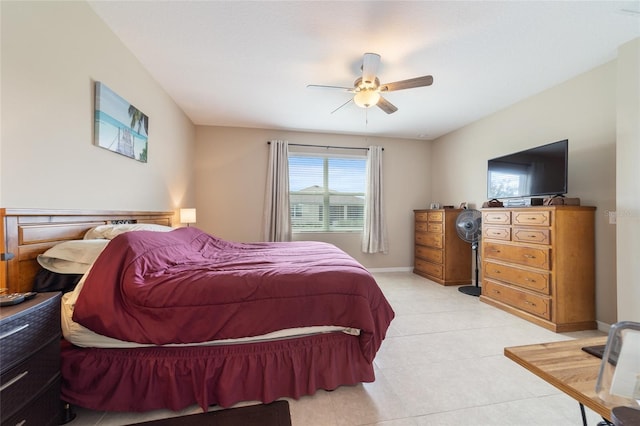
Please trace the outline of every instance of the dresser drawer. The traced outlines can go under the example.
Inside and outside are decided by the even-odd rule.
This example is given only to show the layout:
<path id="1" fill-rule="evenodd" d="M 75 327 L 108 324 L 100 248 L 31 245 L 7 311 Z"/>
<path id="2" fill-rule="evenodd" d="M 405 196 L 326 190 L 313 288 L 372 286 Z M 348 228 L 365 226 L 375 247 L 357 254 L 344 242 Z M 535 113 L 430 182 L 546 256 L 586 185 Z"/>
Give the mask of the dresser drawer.
<path id="1" fill-rule="evenodd" d="M 549 297 L 531 293 L 511 287 L 502 285 L 486 279 L 483 283 L 483 295 L 504 303 L 547 320 L 551 320 L 551 300 Z"/>
<path id="2" fill-rule="evenodd" d="M 427 211 L 423 211 L 417 212 L 417 210 L 414 214 L 415 221 L 420 221 L 427 222 L 428 220 L 428 213 Z"/>
<path id="3" fill-rule="evenodd" d="M 440 211 L 430 211 L 432 212 L 428 212 L 428 220 L 432 222 L 442 222 L 443 220 L 443 213 Z"/>
<path id="4" fill-rule="evenodd" d="M 415 246 L 415 256 L 431 262 L 442 263 L 443 259 L 443 249 L 438 249 L 422 246 Z"/>
<path id="5" fill-rule="evenodd" d="M 442 271 L 442 265 L 433 263 L 420 259 L 415 259 L 415 266 L 414 266 L 416 270 L 439 279 L 442 279 L 443 276 Z"/>
<path id="6" fill-rule="evenodd" d="M 486 242 L 483 246 L 484 256 L 489 259 L 493 259 L 505 261 L 547 270 L 550 269 L 550 252 L 549 248 L 543 247 L 530 247 L 524 246 L 506 245 L 490 242 Z"/>
<path id="7" fill-rule="evenodd" d="M 415 238 L 417 244 L 438 248 L 443 248 L 443 239 L 442 234 L 430 233 L 416 233 Z"/>
<path id="8" fill-rule="evenodd" d="M 60 336 L 60 294 L 40 303 L 47 293 L 37 294 L 33 300 L 9 307 L 2 308 L 4 315 L 9 315 L 12 310 L 20 310 L 23 304 L 34 302 L 34 306 L 24 309 L 0 322 L 0 367 L 0 373 L 3 373 L 38 350 L 55 336 Z"/>
<path id="9" fill-rule="evenodd" d="M 416 222 L 415 225 L 415 231 L 418 232 L 427 232 L 428 230 L 428 222 Z"/>
<path id="10" fill-rule="evenodd" d="M 3 420 L 3 425 L 12 426 L 16 425 L 33 426 L 56 426 L 62 424 L 62 406 L 60 396 L 61 379 L 59 375 L 45 388 L 41 390 L 40 393 L 29 395 L 34 397 L 31 402 L 21 408 L 6 421 Z"/>
<path id="11" fill-rule="evenodd" d="M 495 211 L 490 212 L 483 212 L 483 224 L 499 224 L 506 225 L 511 224 L 511 215 L 510 211 Z"/>
<path id="12" fill-rule="evenodd" d="M 6 418 L 11 416 L 27 401 L 35 394 L 58 376 L 60 368 L 60 342 L 59 337 L 54 337 L 45 347 L 34 355 L 4 373 L 0 377 L 0 416 L 3 423 Z"/>
<path id="13" fill-rule="evenodd" d="M 442 223 L 437 223 L 429 222 L 428 225 L 428 229 L 427 227 L 428 232 L 441 233 L 442 233 L 443 229 L 443 227 Z"/>
<path id="14" fill-rule="evenodd" d="M 549 229 L 523 228 L 515 227 L 513 230 L 513 235 L 512 240 L 515 242 L 522 242 L 551 245 L 550 231 Z"/>
<path id="15" fill-rule="evenodd" d="M 491 262 L 484 262 L 484 276 L 519 286 L 545 294 L 550 294 L 550 273 L 536 272 Z"/>
<path id="16" fill-rule="evenodd" d="M 550 226 L 551 222 L 551 211 L 513 211 L 513 225 L 529 225 L 546 226 Z"/>
<path id="17" fill-rule="evenodd" d="M 503 240 L 508 242 L 511 238 L 511 228 L 507 226 L 484 226 L 483 229 L 483 237 L 485 238 Z"/>

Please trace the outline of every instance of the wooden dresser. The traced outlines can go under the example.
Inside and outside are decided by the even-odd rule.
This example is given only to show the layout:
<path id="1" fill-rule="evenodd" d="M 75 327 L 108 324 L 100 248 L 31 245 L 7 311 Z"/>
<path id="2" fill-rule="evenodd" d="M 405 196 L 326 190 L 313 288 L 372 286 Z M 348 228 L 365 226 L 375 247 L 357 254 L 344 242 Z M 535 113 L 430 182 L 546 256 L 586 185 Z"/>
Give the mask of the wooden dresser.
<path id="1" fill-rule="evenodd" d="M 414 268 L 413 272 L 443 285 L 459 285 L 471 283 L 473 266 L 471 252 L 471 244 L 461 239 L 457 234 L 455 227 L 456 218 L 462 209 L 431 209 L 429 210 L 414 210 L 415 222 L 415 235 Z"/>
<path id="2" fill-rule="evenodd" d="M 595 207 L 565 206 L 542 206 L 514 208 L 490 208 L 482 210 L 482 293 L 480 300 L 528 320 L 555 332 L 566 332 L 596 328 L 595 315 L 595 250 L 594 233 Z"/>
<path id="3" fill-rule="evenodd" d="M 61 423 L 62 406 L 60 399 L 60 341 L 61 337 L 60 320 L 60 293 L 39 293 L 32 299 L 19 304 L 0 308 L 0 421 L 2 425 L 36 425 L 40 426 L 57 425 Z"/>

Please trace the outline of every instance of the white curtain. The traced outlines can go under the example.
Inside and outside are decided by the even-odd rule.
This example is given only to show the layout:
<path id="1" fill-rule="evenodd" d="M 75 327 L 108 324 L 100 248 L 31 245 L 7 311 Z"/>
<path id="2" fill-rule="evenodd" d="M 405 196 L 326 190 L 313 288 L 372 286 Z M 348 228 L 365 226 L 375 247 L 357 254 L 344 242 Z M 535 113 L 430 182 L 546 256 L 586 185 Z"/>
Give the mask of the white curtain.
<path id="1" fill-rule="evenodd" d="M 265 197 L 264 224 L 264 241 L 291 241 L 291 232 L 289 198 L 288 146 L 288 141 L 274 140 L 270 142 L 270 148 L 268 170 Z"/>
<path id="2" fill-rule="evenodd" d="M 382 178 L 383 174 L 382 165 L 382 147 L 376 146 L 370 146 L 368 150 L 367 167 L 366 198 L 364 216 L 365 216 L 363 237 L 362 242 L 362 251 L 365 253 L 388 253 L 388 242 L 384 211 L 384 203 Z"/>

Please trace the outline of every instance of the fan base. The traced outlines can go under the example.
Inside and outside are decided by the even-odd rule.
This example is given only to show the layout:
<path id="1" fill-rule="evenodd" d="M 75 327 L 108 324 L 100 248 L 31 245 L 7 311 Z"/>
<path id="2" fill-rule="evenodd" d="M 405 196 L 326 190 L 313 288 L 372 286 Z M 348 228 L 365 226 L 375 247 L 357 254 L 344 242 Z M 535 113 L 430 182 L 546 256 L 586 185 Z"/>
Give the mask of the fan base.
<path id="1" fill-rule="evenodd" d="M 476 286 L 463 286 L 458 288 L 458 290 L 462 293 L 473 296 L 478 297 L 481 295 L 481 288 Z"/>

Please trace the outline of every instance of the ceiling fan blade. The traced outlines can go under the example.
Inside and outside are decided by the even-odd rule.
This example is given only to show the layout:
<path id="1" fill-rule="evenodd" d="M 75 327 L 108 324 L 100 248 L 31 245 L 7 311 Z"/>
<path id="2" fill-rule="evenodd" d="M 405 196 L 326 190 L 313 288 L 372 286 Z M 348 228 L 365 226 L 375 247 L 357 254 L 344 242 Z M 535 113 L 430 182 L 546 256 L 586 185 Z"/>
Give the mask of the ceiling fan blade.
<path id="1" fill-rule="evenodd" d="M 385 91 L 387 92 L 400 90 L 419 87 L 430 86 L 433 82 L 433 77 L 430 75 L 424 76 L 395 82 L 383 84 L 380 87 L 380 91 Z"/>
<path id="2" fill-rule="evenodd" d="M 398 108 L 392 104 L 387 100 L 383 97 L 381 96 L 377 104 L 376 105 L 381 109 L 388 114 L 392 114 L 398 110 Z"/>
<path id="3" fill-rule="evenodd" d="M 331 114 L 332 114 L 339 110 L 348 104 L 353 101 L 353 97 L 346 102 L 341 105 L 337 108 L 332 111 Z"/>
<path id="4" fill-rule="evenodd" d="M 320 85 L 316 85 L 311 84 L 307 85 L 307 88 L 316 89 L 324 89 L 339 90 L 351 93 L 355 92 L 354 88 L 344 87 L 340 86 Z"/>
<path id="5" fill-rule="evenodd" d="M 365 53 L 363 58 L 362 71 L 362 82 L 369 85 L 374 83 L 376 78 L 376 74 L 379 66 L 380 60 L 380 55 L 373 53 Z"/>

